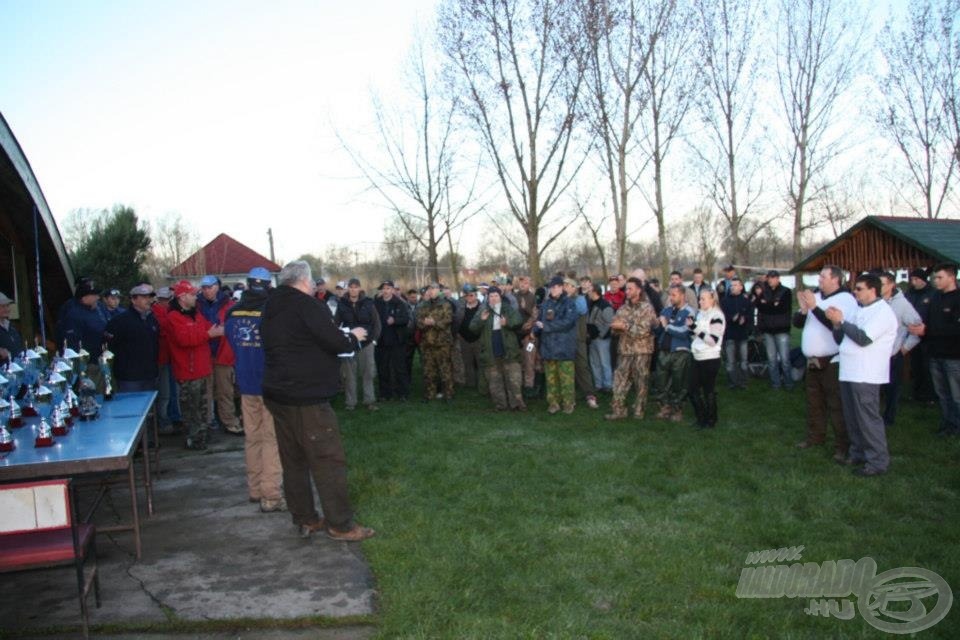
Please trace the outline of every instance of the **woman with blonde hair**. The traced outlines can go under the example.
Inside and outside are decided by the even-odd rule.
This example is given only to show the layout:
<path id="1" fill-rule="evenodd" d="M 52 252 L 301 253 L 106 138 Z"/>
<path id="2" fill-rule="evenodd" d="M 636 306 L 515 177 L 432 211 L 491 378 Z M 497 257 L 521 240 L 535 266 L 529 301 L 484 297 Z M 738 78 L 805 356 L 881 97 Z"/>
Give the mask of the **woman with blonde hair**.
<path id="1" fill-rule="evenodd" d="M 695 319 L 688 319 L 688 325 L 692 340 L 691 347 L 693 358 L 693 364 L 690 376 L 689 396 L 695 412 L 697 429 L 715 428 L 717 421 L 717 407 L 716 380 L 721 364 L 721 352 L 723 337 L 725 330 L 725 316 L 718 303 L 717 293 L 713 290 L 705 290 L 700 293 L 699 302 L 700 309 Z"/>

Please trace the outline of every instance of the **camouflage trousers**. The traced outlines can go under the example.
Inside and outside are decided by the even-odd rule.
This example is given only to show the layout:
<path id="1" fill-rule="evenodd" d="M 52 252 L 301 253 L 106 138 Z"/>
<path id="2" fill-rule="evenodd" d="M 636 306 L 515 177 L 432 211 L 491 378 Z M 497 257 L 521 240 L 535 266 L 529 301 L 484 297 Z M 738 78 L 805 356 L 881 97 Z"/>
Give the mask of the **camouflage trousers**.
<path id="1" fill-rule="evenodd" d="M 549 406 L 562 406 L 566 408 L 572 408 L 575 404 L 575 365 L 573 360 L 543 360 L 546 382 L 546 398 Z"/>
<path id="2" fill-rule="evenodd" d="M 423 368 L 425 399 L 433 399 L 441 386 L 445 398 L 453 398 L 454 390 L 452 366 L 452 350 L 451 345 L 427 346 L 421 345 L 421 353 Z"/>
<path id="3" fill-rule="evenodd" d="M 179 382 L 179 400 L 182 418 L 188 429 L 188 437 L 195 442 L 205 442 L 207 437 L 207 429 L 210 418 L 206 393 L 207 377 L 199 379 Z"/>
<path id="4" fill-rule="evenodd" d="M 617 416 L 622 417 L 627 415 L 627 397 L 632 386 L 636 386 L 636 397 L 634 407 L 634 416 L 642 419 L 647 398 L 650 373 L 651 354 L 641 354 L 631 355 L 619 354 L 617 367 L 614 374 L 613 387 L 612 413 Z"/>
<path id="5" fill-rule="evenodd" d="M 516 409 L 525 405 L 522 396 L 522 368 L 520 362 L 498 359 L 492 365 L 485 368 L 485 377 L 488 382 L 490 395 L 494 402 L 495 408 L 499 410 Z"/>
<path id="6" fill-rule="evenodd" d="M 670 352 L 660 351 L 657 356 L 656 384 L 659 394 L 658 399 L 662 405 L 680 408 L 684 403 L 688 394 L 690 365 L 692 358 L 690 351 L 678 351 Z"/>
<path id="7" fill-rule="evenodd" d="M 461 339 L 456 335 L 451 350 L 451 363 L 454 383 L 461 386 L 466 384 L 466 373 L 463 358 Z"/>

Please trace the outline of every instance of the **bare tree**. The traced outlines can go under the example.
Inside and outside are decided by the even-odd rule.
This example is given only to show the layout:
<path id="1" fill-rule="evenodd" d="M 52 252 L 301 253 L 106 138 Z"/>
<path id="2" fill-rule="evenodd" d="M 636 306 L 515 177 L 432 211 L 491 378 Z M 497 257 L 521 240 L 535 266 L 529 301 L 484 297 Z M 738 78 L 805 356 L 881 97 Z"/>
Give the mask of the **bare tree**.
<path id="1" fill-rule="evenodd" d="M 181 214 L 176 212 L 167 212 L 150 223 L 149 231 L 151 240 L 149 253 L 144 266 L 145 271 L 152 281 L 160 281 L 168 277 L 172 269 L 181 263 L 200 248 L 197 231 L 189 222 L 185 221 Z"/>
<path id="2" fill-rule="evenodd" d="M 476 171 L 473 180 L 463 180 L 458 172 L 458 142 L 455 135 L 454 116 L 457 110 L 457 100 L 441 90 L 434 71 L 429 67 L 421 38 L 414 43 L 406 69 L 407 85 L 412 94 L 411 107 L 395 106 L 397 100 L 391 100 L 389 106 L 377 96 L 372 96 L 381 158 L 375 163 L 354 150 L 341 138 L 342 143 L 374 191 L 385 200 L 409 237 L 415 239 L 425 251 L 429 273 L 434 280 L 440 279 L 439 256 L 447 237 L 481 209 L 475 201 Z"/>
<path id="3" fill-rule="evenodd" d="M 939 86 L 942 100 L 945 106 L 956 162 L 960 163 L 960 28 L 957 23 L 960 12 L 960 0 L 945 0 L 941 15 L 940 35 L 944 45 L 941 49 L 942 62 L 938 67 L 940 74 Z"/>
<path id="4" fill-rule="evenodd" d="M 785 124 L 789 133 L 789 142 L 779 155 L 786 179 L 785 199 L 793 217 L 792 258 L 797 262 L 802 256 L 802 234 L 820 222 L 807 205 L 818 197 L 824 186 L 823 175 L 828 165 L 841 149 L 839 136 L 830 134 L 836 106 L 853 81 L 859 67 L 859 44 L 866 17 L 858 14 L 849 0 L 780 0 L 777 28 L 777 77 Z"/>
<path id="5" fill-rule="evenodd" d="M 906 24 L 900 29 L 892 23 L 886 24 L 878 44 L 886 62 L 886 75 L 879 81 L 885 104 L 877 119 L 881 129 L 901 153 L 913 192 L 901 194 L 911 210 L 922 217 L 938 218 L 951 191 L 952 183 L 958 164 L 957 139 L 951 129 L 951 118 L 948 107 L 950 98 L 943 91 L 944 72 L 956 55 L 956 37 L 957 3 L 950 0 L 911 0 Z M 916 195 L 922 201 L 918 204 L 915 200 Z"/>
<path id="6" fill-rule="evenodd" d="M 756 44 L 759 15 L 757 4 L 751 0 L 696 0 L 697 25 L 700 49 L 700 71 L 705 90 L 699 100 L 704 130 L 703 144 L 694 144 L 693 149 L 701 161 L 708 199 L 715 205 L 727 222 L 730 259 L 735 263 L 742 263 L 747 251 L 747 243 L 766 225 L 756 224 L 749 233 L 744 222 L 754 211 L 753 207 L 760 195 L 760 149 L 750 147 L 757 137 L 752 125 L 755 112 L 755 86 L 758 73 L 758 49 Z"/>
<path id="7" fill-rule="evenodd" d="M 650 94 L 645 78 L 651 55 L 662 30 L 673 12 L 675 0 L 631 0 L 625 1 L 581 0 L 580 7 L 586 41 L 584 64 L 588 89 L 585 93 L 585 110 L 597 142 L 594 147 L 602 164 L 611 195 L 615 232 L 616 272 L 624 272 L 625 266 L 629 193 L 636 183 L 637 165 L 644 165 L 630 157 L 637 146 L 638 122 L 647 104 Z"/>
<path id="8" fill-rule="evenodd" d="M 582 56 L 579 51 L 583 41 L 575 31 L 577 24 L 572 2 L 559 0 L 445 0 L 440 9 L 440 40 L 448 61 L 455 94 L 464 96 L 463 111 L 487 155 L 506 199 L 511 218 L 521 226 L 526 239 L 522 248 L 505 232 L 505 239 L 526 254 L 530 275 L 540 282 L 540 256 L 567 227 L 561 223 L 548 230 L 552 210 L 582 165 L 586 154 L 575 151 L 574 136 L 583 81 Z"/>
<path id="9" fill-rule="evenodd" d="M 652 172 L 652 195 L 648 189 L 641 190 L 656 219 L 659 245 L 658 261 L 662 279 L 666 283 L 670 269 L 670 256 L 667 250 L 667 218 L 664 194 L 664 175 L 667 156 L 697 95 L 698 86 L 693 51 L 696 44 L 696 32 L 688 26 L 694 22 L 691 4 L 686 0 L 679 0 L 652 44 L 650 59 L 644 70 L 644 81 L 649 98 L 644 118 L 641 122 L 645 132 L 639 140 L 648 158 Z"/>
<path id="10" fill-rule="evenodd" d="M 583 223 L 583 225 L 591 240 L 600 264 L 602 271 L 603 282 L 606 282 L 608 277 L 607 258 L 602 239 L 601 238 L 601 228 L 608 217 L 605 215 L 595 222 L 588 213 L 588 206 L 589 198 L 582 198 L 576 194 L 573 199 L 577 212 Z M 623 252 L 626 248 L 621 248 L 618 241 L 618 252 Z"/>

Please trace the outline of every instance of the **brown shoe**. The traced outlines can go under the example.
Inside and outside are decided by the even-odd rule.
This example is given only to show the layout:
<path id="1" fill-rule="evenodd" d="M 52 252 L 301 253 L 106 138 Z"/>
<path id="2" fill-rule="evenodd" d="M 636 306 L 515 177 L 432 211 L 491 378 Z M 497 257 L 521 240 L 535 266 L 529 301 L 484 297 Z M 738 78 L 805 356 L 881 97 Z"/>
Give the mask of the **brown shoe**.
<path id="1" fill-rule="evenodd" d="M 314 523 L 300 525 L 299 532 L 301 538 L 309 538 L 314 533 L 325 529 L 325 521 L 322 517 L 320 520 Z"/>
<path id="2" fill-rule="evenodd" d="M 560 411 L 560 407 L 556 404 L 552 404 L 547 408 L 548 413 L 552 415 L 557 413 Z"/>
<path id="3" fill-rule="evenodd" d="M 375 536 L 375 530 L 371 528 L 355 525 L 350 531 L 340 531 L 330 527 L 326 527 L 326 535 L 333 540 L 351 542 L 358 542 L 369 538 Z"/>
<path id="4" fill-rule="evenodd" d="M 672 408 L 668 405 L 662 405 L 656 417 L 658 419 L 669 419 L 672 413 Z"/>
<path id="5" fill-rule="evenodd" d="M 680 408 L 675 408 L 670 415 L 669 419 L 674 422 L 682 422 L 684 418 L 683 417 L 683 410 Z"/>
<path id="6" fill-rule="evenodd" d="M 571 404 L 569 405 L 564 406 L 563 411 L 564 414 L 571 414 L 574 412 L 575 404 Z"/>

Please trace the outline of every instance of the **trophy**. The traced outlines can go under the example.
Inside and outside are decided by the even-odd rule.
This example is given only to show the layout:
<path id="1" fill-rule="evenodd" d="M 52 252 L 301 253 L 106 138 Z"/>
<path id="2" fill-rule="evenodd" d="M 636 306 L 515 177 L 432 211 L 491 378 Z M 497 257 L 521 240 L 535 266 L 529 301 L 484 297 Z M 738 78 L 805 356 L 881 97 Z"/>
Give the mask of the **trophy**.
<path id="1" fill-rule="evenodd" d="M 27 386 L 27 390 L 23 400 L 23 405 L 21 409 L 22 415 L 26 417 L 34 417 L 39 415 L 35 405 L 35 398 L 34 391 L 32 386 Z"/>
<path id="2" fill-rule="evenodd" d="M 50 388 L 39 382 L 34 395 L 34 399 L 36 403 L 38 415 L 43 407 L 46 407 L 52 404 L 53 400 L 53 394 Z"/>
<path id="3" fill-rule="evenodd" d="M 23 426 L 22 412 L 13 395 L 9 395 L 9 415 L 8 424 L 10 428 L 18 428 Z"/>
<path id="4" fill-rule="evenodd" d="M 56 436 L 65 436 L 68 432 L 67 426 L 60 412 L 59 407 L 55 407 L 53 411 L 52 420 L 52 433 Z"/>
<path id="5" fill-rule="evenodd" d="M 79 397 L 73 389 L 68 387 L 64 400 L 68 405 L 70 417 L 76 418 L 80 416 L 79 405 Z"/>
<path id="6" fill-rule="evenodd" d="M 94 382 L 83 373 L 78 384 L 79 408 L 79 420 L 84 421 L 93 420 L 97 418 L 100 406 L 97 402 L 96 395 L 96 388 Z"/>
<path id="7" fill-rule="evenodd" d="M 41 419 L 41 421 L 35 441 L 35 447 L 47 447 L 53 445 L 53 434 L 50 426 L 45 419 Z"/>
<path id="8" fill-rule="evenodd" d="M 69 427 L 73 425 L 73 419 L 69 402 L 66 396 L 64 396 L 60 403 L 58 407 L 62 418 L 67 426 Z"/>
<path id="9" fill-rule="evenodd" d="M 114 355 L 104 344 L 104 349 L 100 357 L 100 366 L 104 381 L 104 397 L 105 401 L 109 401 L 113 398 L 112 375 L 112 362 Z"/>
<path id="10" fill-rule="evenodd" d="M 45 365 L 47 362 L 49 353 L 47 349 L 42 345 L 39 339 L 37 339 L 35 344 L 34 351 L 40 358 L 42 363 Z"/>
<path id="11" fill-rule="evenodd" d="M 0 452 L 9 452 L 15 450 L 15 443 L 12 435 L 4 425 L 0 424 Z"/>

